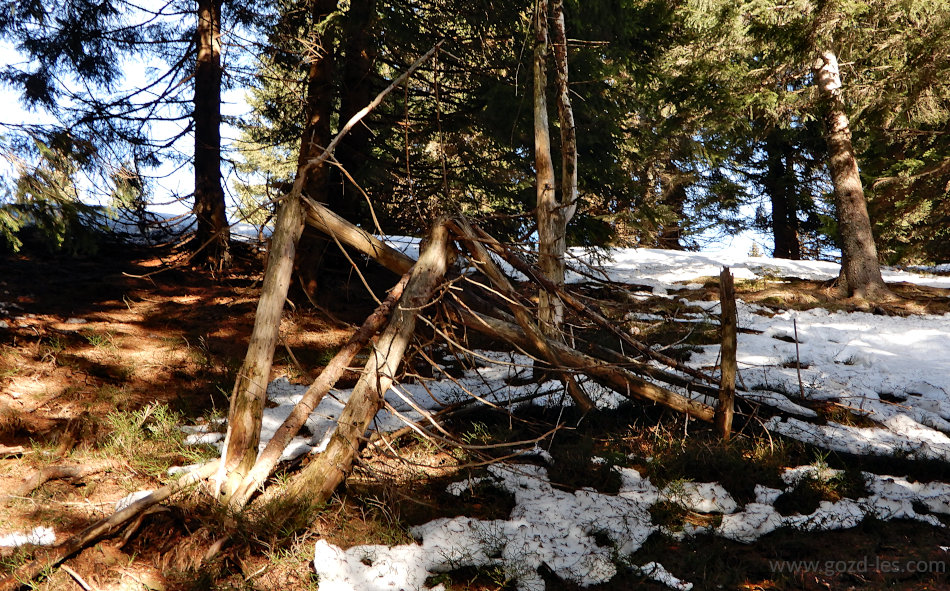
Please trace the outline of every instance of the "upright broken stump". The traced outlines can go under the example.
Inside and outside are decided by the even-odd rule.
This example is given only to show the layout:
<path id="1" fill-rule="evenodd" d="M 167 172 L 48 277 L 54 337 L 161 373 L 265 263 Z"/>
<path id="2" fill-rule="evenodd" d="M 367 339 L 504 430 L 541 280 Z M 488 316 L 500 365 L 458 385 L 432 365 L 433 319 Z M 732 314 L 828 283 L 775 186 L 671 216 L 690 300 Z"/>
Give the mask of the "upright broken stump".
<path id="1" fill-rule="evenodd" d="M 733 278 L 728 267 L 723 267 L 720 277 L 721 337 L 720 384 L 718 404 L 716 410 L 714 423 L 717 431 L 722 439 L 728 441 L 731 436 L 734 409 L 735 385 L 737 363 L 736 359 L 737 351 L 737 313 Z"/>

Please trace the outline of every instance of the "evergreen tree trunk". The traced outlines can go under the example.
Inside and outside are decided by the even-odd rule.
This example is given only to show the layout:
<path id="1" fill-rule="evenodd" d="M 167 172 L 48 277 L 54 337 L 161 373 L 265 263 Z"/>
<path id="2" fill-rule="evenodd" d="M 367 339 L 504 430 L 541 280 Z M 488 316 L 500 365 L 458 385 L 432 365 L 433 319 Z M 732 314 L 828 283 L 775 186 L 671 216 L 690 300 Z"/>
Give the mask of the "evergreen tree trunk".
<path id="1" fill-rule="evenodd" d="M 767 166 L 763 184 L 771 202 L 772 210 L 772 223 L 774 246 L 773 256 L 779 259 L 801 260 L 801 248 L 798 231 L 797 214 L 797 206 L 795 200 L 794 172 L 790 163 L 790 149 L 788 143 L 783 140 L 780 130 L 776 128 L 768 134 L 765 143 Z"/>
<path id="2" fill-rule="evenodd" d="M 298 162 L 299 167 L 320 155 L 331 141 L 331 120 L 333 100 L 334 52 L 332 41 L 327 37 L 316 37 L 311 52 L 307 88 L 306 124 L 302 139 Z M 307 228 L 302 236 L 297 251 L 295 269 L 305 291 L 313 298 L 317 290 L 323 258 L 328 246 L 327 238 Z M 303 194 L 314 201 L 325 204 L 329 202 L 329 167 L 325 162 L 309 170 L 304 183 Z M 337 9 L 337 0 L 316 0 L 313 5 L 312 23 L 321 23 Z"/>
<path id="3" fill-rule="evenodd" d="M 228 502 L 231 495 L 252 468 L 257 458 L 262 416 L 283 307 L 289 290 L 295 262 L 300 266 L 302 257 L 304 268 L 312 268 L 306 256 L 300 257 L 299 252 L 305 217 L 301 195 L 325 197 L 326 181 L 326 165 L 308 166 L 310 160 L 321 155 L 330 142 L 329 112 L 332 98 L 330 87 L 332 72 L 329 52 L 322 52 L 314 58 L 309 72 L 307 89 L 308 115 L 307 125 L 302 136 L 298 162 L 298 173 L 292 190 L 281 203 L 270 247 L 265 277 L 245 360 L 238 374 L 232 395 L 228 423 L 228 429 L 218 481 L 223 501 Z M 314 10 L 318 11 L 330 4 L 335 10 L 335 0 L 320 0 Z M 305 254 L 314 255 L 311 250 Z"/>
<path id="4" fill-rule="evenodd" d="M 555 179 L 551 148 L 546 90 L 547 85 L 546 62 L 548 51 L 548 30 L 547 26 L 548 0 L 537 0 L 534 19 L 535 40 L 533 74 L 535 161 L 537 206 L 537 220 L 539 240 L 539 267 L 549 280 L 558 285 L 564 285 L 566 243 L 564 232 L 563 214 L 556 194 Z M 563 305 L 556 297 L 542 290 L 539 295 L 539 318 L 542 329 L 547 335 L 554 336 L 563 321 Z"/>
<path id="5" fill-rule="evenodd" d="M 373 99 L 373 67 L 376 57 L 373 34 L 376 14 L 376 0 L 351 0 L 344 27 L 344 32 L 339 117 L 340 121 L 347 121 Z M 364 124 L 359 124 L 349 133 L 340 144 L 336 154 L 341 166 L 354 173 L 370 155 L 370 129 Z M 332 189 L 328 203 L 331 210 L 354 223 L 361 223 L 365 210 L 362 195 L 347 194 L 346 183 L 341 173 L 336 182 L 331 182 Z"/>
<path id="6" fill-rule="evenodd" d="M 207 262 L 213 269 L 220 271 L 230 265 L 229 228 L 226 217 L 224 192 L 221 182 L 221 138 L 220 134 L 221 114 L 221 89 L 222 73 L 220 59 L 220 34 L 221 0 L 198 0 L 197 53 L 194 104 L 195 146 L 194 163 L 195 183 L 193 212 L 197 220 L 196 248 L 202 249 L 196 260 Z"/>
<path id="7" fill-rule="evenodd" d="M 883 281 L 861 181 L 851 139 L 849 122 L 840 93 L 841 83 L 836 55 L 831 51 L 823 51 L 816 65 L 818 86 L 826 105 L 825 120 L 830 174 L 834 190 L 842 259 L 840 278 L 842 292 L 849 297 L 874 300 L 888 298 L 893 296 Z"/>
<path id="8" fill-rule="evenodd" d="M 662 203 L 668 207 L 673 213 L 674 222 L 670 224 L 663 224 L 656 241 L 659 248 L 675 250 L 685 250 L 682 243 L 684 211 L 687 198 L 687 186 L 686 177 L 677 170 L 671 160 L 668 165 L 671 170 L 671 174 L 666 175 L 669 180 L 669 185 L 663 189 Z"/>

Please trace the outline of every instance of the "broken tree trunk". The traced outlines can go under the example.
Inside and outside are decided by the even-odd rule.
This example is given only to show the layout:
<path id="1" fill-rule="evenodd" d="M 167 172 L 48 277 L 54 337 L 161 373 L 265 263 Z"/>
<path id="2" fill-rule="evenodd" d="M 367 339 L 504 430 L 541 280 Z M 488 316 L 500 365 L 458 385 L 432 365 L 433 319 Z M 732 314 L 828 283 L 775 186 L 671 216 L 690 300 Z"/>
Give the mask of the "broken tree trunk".
<path id="1" fill-rule="evenodd" d="M 229 502 L 232 493 L 254 465 L 257 457 L 263 407 L 266 400 L 266 389 L 278 334 L 279 323 L 291 278 L 295 250 L 304 226 L 304 215 L 302 196 L 308 174 L 326 161 L 344 136 L 394 89 L 400 85 L 427 60 L 433 56 L 443 42 L 439 42 L 385 89 L 368 105 L 352 116 L 319 156 L 300 163 L 292 191 L 283 200 L 276 225 L 262 291 L 246 358 L 235 383 L 229 413 L 229 424 L 216 483 L 222 501 Z"/>
<path id="2" fill-rule="evenodd" d="M 730 272 L 728 267 L 724 267 L 720 276 L 721 340 L 720 365 L 720 384 L 718 405 L 716 409 L 714 424 L 719 435 L 723 440 L 728 441 L 731 436 L 734 409 L 735 387 L 737 364 L 736 358 L 737 352 L 737 315 L 733 277 Z"/>
<path id="3" fill-rule="evenodd" d="M 609 331 L 626 343 L 645 356 L 655 360 L 677 370 L 712 384 L 718 384 L 717 380 L 713 377 L 693 368 L 686 366 L 678 361 L 653 350 L 644 343 L 637 340 L 553 282 L 548 279 L 540 270 L 529 263 L 506 246 L 500 243 L 480 228 L 474 227 L 476 232 L 483 243 L 494 252 L 520 272 L 539 284 L 545 290 L 557 295 L 564 303 L 579 313 L 587 317 L 603 328 Z"/>
<path id="4" fill-rule="evenodd" d="M 261 294 L 255 316 L 255 321 L 244 362 L 238 373 L 232 395 L 228 419 L 228 426 L 216 487 L 225 500 L 253 466 L 257 458 L 262 416 L 274 353 L 279 334 L 280 320 L 290 284 L 296 247 L 304 226 L 304 212 L 300 197 L 303 177 L 299 174 L 291 193 L 281 204 L 270 248 Z"/>
<path id="5" fill-rule="evenodd" d="M 402 295 L 409 278 L 407 273 L 395 287 L 391 289 L 387 298 L 365 321 L 327 365 L 303 396 L 262 451 L 254 466 L 233 494 L 230 502 L 232 508 L 239 509 L 245 506 L 252 495 L 260 488 L 276 466 L 283 452 L 327 393 L 340 378 L 353 358 L 381 328 L 390 315 L 395 304 Z"/>
<path id="6" fill-rule="evenodd" d="M 628 371 L 577 351 L 567 345 L 554 341 L 548 342 L 565 367 L 587 375 L 603 385 L 626 397 L 652 401 L 677 411 L 711 423 L 714 417 L 714 408 L 648 382 Z M 528 350 L 534 350 L 532 342 L 517 326 L 507 322 L 456 307 L 454 311 L 458 316 L 459 321 L 469 328 L 487 335 L 495 339 L 505 341 Z"/>
<path id="7" fill-rule="evenodd" d="M 408 284 L 390 323 L 375 345 L 361 377 L 354 389 L 338 421 L 338 425 L 325 451 L 303 469 L 286 490 L 286 494 L 298 502 L 315 506 L 323 504 L 349 473 L 369 425 L 382 405 L 383 396 L 392 383 L 415 328 L 416 318 L 423 307 L 429 304 L 434 290 L 440 285 L 447 269 L 448 251 L 448 232 L 444 223 L 438 223 L 431 231 L 429 242 L 412 271 Z"/>
<path id="8" fill-rule="evenodd" d="M 517 302 L 515 291 L 508 279 L 496 265 L 488 252 L 475 235 L 470 225 L 463 219 L 459 219 L 449 224 L 457 232 L 474 256 L 473 262 L 484 272 L 504 297 L 518 324 L 532 343 L 534 349 L 540 352 L 542 356 L 560 375 L 574 401 L 585 414 L 594 408 L 594 404 L 569 372 L 561 370 L 561 362 L 549 344 L 549 340 L 531 318 L 526 308 Z"/>

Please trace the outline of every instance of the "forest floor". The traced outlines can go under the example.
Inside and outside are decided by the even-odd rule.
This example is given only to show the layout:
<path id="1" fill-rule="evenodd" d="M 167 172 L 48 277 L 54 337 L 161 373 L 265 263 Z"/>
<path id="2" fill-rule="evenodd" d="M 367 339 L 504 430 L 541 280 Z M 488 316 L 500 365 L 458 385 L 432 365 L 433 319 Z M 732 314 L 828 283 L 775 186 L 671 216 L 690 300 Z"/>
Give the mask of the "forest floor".
<path id="1" fill-rule="evenodd" d="M 4 537 L 48 527 L 58 543 L 114 510 L 116 502 L 134 491 L 156 488 L 168 480 L 166 469 L 214 457 L 213 447 L 188 445 L 179 425 L 203 425 L 226 416 L 228 397 L 252 327 L 261 276 L 261 260 L 246 251 L 232 274 L 220 279 L 185 268 L 167 268 L 176 261 L 170 252 L 126 245 L 103 248 L 98 255 L 71 258 L 28 247 L 20 254 L 0 254 L 0 574 L 32 556 L 34 546 L 4 544 Z M 187 495 L 70 559 L 36 586 L 41 589 L 237 589 L 316 589 L 311 564 L 315 541 L 321 539 L 345 548 L 357 544 L 399 544 L 411 541 L 409 528 L 443 516 L 504 518 L 514 505 L 510 495 L 488 487 L 461 498 L 446 494 L 447 483 L 483 473 L 486 454 L 437 448 L 411 436 L 392 449 L 372 447 L 345 486 L 321 512 L 287 516 L 285 506 L 264 507 L 241 517 L 225 548 L 206 561 L 209 550 L 235 522 L 195 494 Z M 867 519 L 854 529 L 808 533 L 781 528 L 750 545 L 705 535 L 683 538 L 653 534 L 637 553 L 638 564 L 656 560 L 698 589 L 948 589 L 950 530 L 916 521 Z M 850 473 L 874 468 L 910 474 L 917 480 L 950 480 L 950 466 L 939 462 L 905 464 L 818 451 L 808 445 L 764 434 L 753 418 L 740 418 L 741 434 L 729 445 L 720 444 L 706 427 L 654 408 L 626 405 L 584 420 L 553 442 L 551 480 L 563 490 L 616 488 L 615 473 L 590 458 L 651 458 L 631 465 L 659 483 L 743 480 L 749 474 L 820 461 Z M 315 311 L 298 290 L 283 323 L 273 372 L 297 384 L 309 384 L 372 307 L 356 277 L 330 276 Z M 448 427 L 468 441 L 527 440 L 570 418 L 571 410 L 529 407 L 514 418 L 482 411 L 454 420 Z M 738 297 L 776 307 L 849 307 L 833 299 L 825 282 L 799 280 L 780 284 L 740 282 Z M 906 299 L 879 312 L 894 314 L 950 312 L 949 290 L 898 285 Z M 457 590 L 515 589 L 499 570 L 467 568 L 429 582 Z M 789 511 L 846 495 L 847 482 L 788 499 Z M 594 589 L 668 588 L 628 570 Z M 668 505 L 656 509 L 653 520 L 671 524 L 705 519 Z M 577 589 L 542 571 L 548 589 Z M 688 298 L 716 298 L 711 288 L 690 291 Z M 642 338 L 676 341 L 681 335 L 657 332 Z M 645 301 L 640 312 L 656 313 L 656 302 Z M 384 289 L 389 276 L 369 277 Z M 358 374 L 353 370 L 340 385 L 353 384 Z M 625 301 L 622 312 L 629 314 L 636 304 Z"/>

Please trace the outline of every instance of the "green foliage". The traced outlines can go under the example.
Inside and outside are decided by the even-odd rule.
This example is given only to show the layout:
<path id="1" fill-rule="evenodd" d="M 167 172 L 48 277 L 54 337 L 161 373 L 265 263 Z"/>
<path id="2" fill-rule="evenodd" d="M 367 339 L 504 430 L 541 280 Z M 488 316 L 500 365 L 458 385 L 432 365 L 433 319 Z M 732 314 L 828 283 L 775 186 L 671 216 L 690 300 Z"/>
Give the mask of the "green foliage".
<path id="1" fill-rule="evenodd" d="M 569 231 L 570 244 L 697 247 L 699 235 L 753 230 L 767 234 L 783 223 L 797 231 L 805 257 L 828 253 L 835 236 L 818 105 L 811 69 L 818 49 L 833 48 L 841 58 L 844 95 L 881 253 L 890 263 L 950 261 L 950 146 L 946 129 L 950 120 L 950 4 L 921 0 L 819 2 L 815 0 L 691 0 L 675 3 L 652 0 L 568 0 L 566 6 L 571 86 L 578 140 L 581 205 Z M 354 180 L 331 167 L 327 196 L 339 213 L 368 228 L 378 221 L 386 232 L 419 234 L 437 212 L 460 212 L 482 218 L 483 225 L 501 238 L 531 241 L 535 200 L 531 95 L 531 2 L 389 0 L 330 3 L 331 13 L 315 17 L 312 2 L 285 0 L 270 4 L 226 5 L 226 19 L 248 25 L 237 32 L 253 40 L 254 61 L 229 65 L 230 83 L 246 86 L 252 112 L 241 120 L 233 185 L 239 216 L 262 227 L 294 178 L 307 94 L 306 77 L 315 56 L 333 62 L 332 82 L 320 94 L 331 103 L 333 131 L 436 42 L 444 41 L 443 50 L 367 116 L 335 153 Z M 143 122 L 159 116 L 155 104 L 169 107 L 160 117 L 191 117 L 187 85 L 119 93 L 121 64 L 146 55 L 173 64 L 166 73 L 148 70 L 149 84 L 186 67 L 192 27 L 166 11 L 142 27 L 129 26 L 136 16 L 112 1 L 73 0 L 58 5 L 12 4 L 0 18 L 0 37 L 16 45 L 29 58 L 0 70 L 0 79 L 18 88 L 27 104 L 51 109 L 61 119 L 59 141 L 24 127 L 14 132 L 41 141 L 9 152 L 28 163 L 0 193 L 0 237 L 17 249 L 25 227 L 37 226 L 57 249 L 79 250 L 80 234 L 67 228 L 86 225 L 77 196 L 96 185 L 113 206 L 131 210 L 141 219 L 151 195 L 147 172 L 173 144 L 156 140 Z M 93 168 L 99 181 L 77 181 L 77 172 Z M 784 219 L 774 212 L 782 204 L 789 210 Z M 69 85 L 79 81 L 86 89 L 77 93 Z M 141 97 L 160 94 L 156 104 Z M 552 129 L 555 152 L 560 135 Z"/>
<path id="2" fill-rule="evenodd" d="M 101 210 L 84 204 L 79 198 L 77 175 L 79 168 L 89 160 L 89 146 L 75 142 L 67 136 L 54 135 L 47 141 L 32 137 L 32 146 L 36 161 L 32 163 L 9 150 L 4 150 L 3 155 L 16 174 L 12 183 L 5 183 L 4 190 L 6 197 L 0 203 L 0 233 L 14 251 L 23 245 L 19 234 L 27 228 L 34 229 L 52 251 L 63 251 L 73 255 L 92 252 L 97 248 L 97 237 L 104 229 Z"/>
<path id="3" fill-rule="evenodd" d="M 127 459 L 135 468 L 157 476 L 163 475 L 171 465 L 183 463 L 196 463 L 203 460 L 210 459 L 208 450 L 198 446 L 184 446 L 184 434 L 179 428 L 183 420 L 181 415 L 173 411 L 165 404 L 151 404 L 136 410 L 116 410 L 105 418 L 112 431 L 102 447 L 107 453 L 116 454 Z"/>

